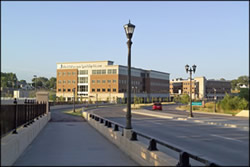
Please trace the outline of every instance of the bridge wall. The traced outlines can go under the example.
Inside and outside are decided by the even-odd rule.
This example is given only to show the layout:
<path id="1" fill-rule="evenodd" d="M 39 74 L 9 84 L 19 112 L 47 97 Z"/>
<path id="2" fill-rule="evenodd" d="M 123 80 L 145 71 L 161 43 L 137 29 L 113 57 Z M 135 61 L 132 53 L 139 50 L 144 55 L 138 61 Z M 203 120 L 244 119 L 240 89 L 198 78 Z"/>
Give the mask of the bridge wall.
<path id="1" fill-rule="evenodd" d="M 144 144 L 139 141 L 132 141 L 122 135 L 121 132 L 117 131 L 113 131 L 113 129 L 108 127 L 104 126 L 104 122 L 102 125 L 100 122 L 90 118 L 89 113 L 85 112 L 82 113 L 82 114 L 84 118 L 88 121 L 88 123 L 104 136 L 110 141 L 113 143 L 120 149 L 125 153 L 132 159 L 139 164 L 143 166 L 175 166 L 178 162 L 178 160 L 173 158 L 170 156 L 162 152 L 158 151 L 151 151 L 147 150 L 148 146 Z"/>
<path id="2" fill-rule="evenodd" d="M 1 139 L 1 166 L 12 166 L 19 157 L 28 146 L 35 138 L 39 133 L 45 126 L 47 124 L 51 117 L 50 114 L 52 113 L 48 112 L 41 118 L 38 119 L 40 120 L 37 120 L 29 126 L 25 128 L 24 127 L 20 128 L 17 129 L 18 134 L 9 134 Z"/>

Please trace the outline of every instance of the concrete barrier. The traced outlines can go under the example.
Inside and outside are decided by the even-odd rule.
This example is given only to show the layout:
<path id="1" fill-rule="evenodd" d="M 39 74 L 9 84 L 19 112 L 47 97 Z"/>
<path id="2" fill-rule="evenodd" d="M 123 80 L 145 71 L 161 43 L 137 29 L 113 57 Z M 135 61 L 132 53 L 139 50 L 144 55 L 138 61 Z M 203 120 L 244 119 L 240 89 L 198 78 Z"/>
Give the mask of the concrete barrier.
<path id="1" fill-rule="evenodd" d="M 45 126 L 47 124 L 51 117 L 50 115 L 51 113 L 50 112 L 46 114 L 41 118 L 38 119 L 40 120 L 35 120 L 35 122 L 29 126 L 25 128 L 22 127 L 17 129 L 18 134 L 9 134 L 1 139 L 1 166 L 12 166 L 14 163 L 28 146 L 35 138 L 39 133 Z"/>
<path id="2" fill-rule="evenodd" d="M 131 158 L 139 164 L 143 166 L 175 166 L 178 162 L 178 160 L 162 152 L 158 151 L 151 151 L 147 150 L 148 146 L 144 144 L 139 141 L 132 141 L 122 135 L 120 131 L 113 131 L 113 129 L 103 125 L 105 125 L 106 124 L 101 124 L 100 122 L 90 118 L 89 113 L 85 112 L 82 112 L 82 116 L 88 121 L 88 123 L 104 136 L 110 141 L 113 143 Z"/>
<path id="3" fill-rule="evenodd" d="M 245 117 L 249 117 L 249 110 L 243 110 L 237 114 L 235 115 L 238 116 Z"/>

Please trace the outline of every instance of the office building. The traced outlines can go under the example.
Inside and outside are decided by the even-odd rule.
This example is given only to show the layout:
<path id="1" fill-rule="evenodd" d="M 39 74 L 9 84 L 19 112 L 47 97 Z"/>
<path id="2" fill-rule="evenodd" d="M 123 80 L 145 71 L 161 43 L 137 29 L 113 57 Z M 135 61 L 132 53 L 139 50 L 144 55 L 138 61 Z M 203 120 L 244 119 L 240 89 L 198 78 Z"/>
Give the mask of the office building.
<path id="1" fill-rule="evenodd" d="M 72 101 L 73 96 L 74 98 L 73 90 L 75 87 L 75 97 L 80 101 L 106 101 L 117 102 L 127 99 L 127 66 L 118 65 L 114 65 L 113 61 L 93 61 L 91 62 L 77 62 L 61 63 L 57 63 L 57 97 L 63 97 L 67 101 Z M 148 70 L 137 68 L 131 67 L 131 91 L 132 100 L 134 96 L 139 97 L 144 101 L 147 99 L 157 98 L 159 100 L 165 100 L 169 98 L 169 73 L 156 71 L 152 70 Z"/>

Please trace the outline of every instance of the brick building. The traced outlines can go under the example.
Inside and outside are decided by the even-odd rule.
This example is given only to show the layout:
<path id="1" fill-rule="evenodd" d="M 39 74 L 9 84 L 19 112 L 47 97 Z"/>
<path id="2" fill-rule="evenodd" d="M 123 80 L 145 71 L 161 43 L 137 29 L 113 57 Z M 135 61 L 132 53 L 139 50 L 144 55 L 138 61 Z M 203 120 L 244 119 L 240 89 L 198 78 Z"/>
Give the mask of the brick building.
<path id="1" fill-rule="evenodd" d="M 76 90 L 75 95 L 79 101 L 80 100 L 105 101 L 107 100 L 114 101 L 125 99 L 126 101 L 127 95 L 127 67 L 120 65 L 114 65 L 112 61 L 95 61 L 91 62 L 83 62 L 61 63 L 57 63 L 57 92 L 56 94 L 58 97 L 62 96 L 67 101 L 71 101 L 73 96 L 73 88 L 77 89 Z M 148 99 L 157 98 L 162 100 L 168 98 L 169 98 L 169 73 L 161 72 L 152 70 L 148 70 L 137 68 L 131 67 L 131 86 L 132 100 L 134 96 L 143 98 L 144 100 Z"/>

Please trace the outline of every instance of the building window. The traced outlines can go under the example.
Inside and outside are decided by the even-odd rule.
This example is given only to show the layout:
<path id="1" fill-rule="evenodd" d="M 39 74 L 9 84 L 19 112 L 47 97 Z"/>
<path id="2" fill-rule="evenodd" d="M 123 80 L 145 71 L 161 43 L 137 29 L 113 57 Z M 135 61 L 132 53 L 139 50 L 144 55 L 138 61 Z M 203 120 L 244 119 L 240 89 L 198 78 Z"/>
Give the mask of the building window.
<path id="1" fill-rule="evenodd" d="M 68 74 L 69 77 L 71 74 L 71 72 L 66 73 Z"/>
<path id="2" fill-rule="evenodd" d="M 102 74 L 106 74 L 106 70 L 102 70 Z"/>
<path id="3" fill-rule="evenodd" d="M 88 77 L 79 77 L 78 80 L 79 83 L 88 83 Z"/>
<path id="4" fill-rule="evenodd" d="M 72 75 L 75 76 L 76 74 L 76 72 L 72 72 Z"/>
<path id="5" fill-rule="evenodd" d="M 61 80 L 58 80 L 58 84 L 61 84 Z"/>
<path id="6" fill-rule="evenodd" d="M 116 88 L 113 88 L 113 92 L 116 92 Z"/>
<path id="7" fill-rule="evenodd" d="M 70 90 L 72 89 L 68 89 L 68 92 L 72 91 Z"/>
<path id="8" fill-rule="evenodd" d="M 100 92 L 100 89 L 97 89 L 97 92 Z"/>
<path id="9" fill-rule="evenodd" d="M 111 80 L 107 80 L 108 83 L 111 83 Z"/>
<path id="10" fill-rule="evenodd" d="M 97 83 L 100 83 L 100 80 L 97 80 Z"/>
<path id="11" fill-rule="evenodd" d="M 61 89 L 58 89 L 58 92 L 61 92 Z"/>
<path id="12" fill-rule="evenodd" d="M 70 82 L 72 81 L 68 80 L 68 84 L 72 83 Z"/>
<path id="13" fill-rule="evenodd" d="M 67 75 L 66 74 L 66 72 L 63 72 L 63 76 Z"/>
<path id="14" fill-rule="evenodd" d="M 97 74 L 97 70 L 92 70 L 92 74 Z"/>
<path id="15" fill-rule="evenodd" d="M 117 74 L 117 70 L 115 69 L 113 69 L 112 73 L 115 74 Z"/>
<path id="16" fill-rule="evenodd" d="M 113 80 L 113 83 L 116 83 L 116 80 Z"/>
<path id="17" fill-rule="evenodd" d="M 79 74 L 82 75 L 87 75 L 88 74 L 88 70 L 79 70 Z"/>
<path id="18" fill-rule="evenodd" d="M 97 70 L 97 74 L 101 74 L 102 72 L 102 70 Z"/>
<path id="19" fill-rule="evenodd" d="M 106 90 L 109 92 L 112 90 L 109 88 Z"/>
<path id="20" fill-rule="evenodd" d="M 78 90 L 81 92 L 87 92 L 88 90 L 88 85 L 80 85 L 79 87 L 78 85 Z"/>
<path id="21" fill-rule="evenodd" d="M 61 72 L 58 72 L 58 76 L 61 76 Z"/>
<path id="22" fill-rule="evenodd" d="M 92 92 L 95 92 L 95 89 L 92 89 Z"/>
<path id="23" fill-rule="evenodd" d="M 102 80 L 102 83 L 105 83 L 106 81 L 107 80 Z"/>
<path id="24" fill-rule="evenodd" d="M 66 80 L 63 80 L 63 83 L 66 83 Z"/>
<path id="25" fill-rule="evenodd" d="M 104 88 L 103 87 L 102 92 L 105 92 L 107 90 Z"/>
<path id="26" fill-rule="evenodd" d="M 96 83 L 95 82 L 95 80 L 92 80 L 92 84 Z"/>
<path id="27" fill-rule="evenodd" d="M 74 80 L 72 80 L 72 83 L 75 84 L 77 82 Z"/>
<path id="28" fill-rule="evenodd" d="M 112 74 L 112 69 L 108 69 L 108 74 Z"/>
<path id="29" fill-rule="evenodd" d="M 65 90 L 67 89 L 63 89 L 63 92 L 67 91 Z"/>

